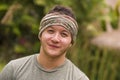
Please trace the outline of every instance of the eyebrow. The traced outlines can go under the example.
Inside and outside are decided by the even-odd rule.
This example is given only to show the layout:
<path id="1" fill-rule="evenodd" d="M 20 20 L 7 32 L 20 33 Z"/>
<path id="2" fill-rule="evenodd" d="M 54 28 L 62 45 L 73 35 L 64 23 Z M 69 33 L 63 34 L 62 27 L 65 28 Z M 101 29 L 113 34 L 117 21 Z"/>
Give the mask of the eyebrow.
<path id="1" fill-rule="evenodd" d="M 71 33 L 68 31 L 68 30 L 63 30 L 63 32 Z"/>
<path id="2" fill-rule="evenodd" d="M 70 34 L 70 31 L 63 27 L 65 29 L 63 30 L 62 31 L 62 32 L 66 32 Z M 54 29 L 54 27 L 52 26 L 50 26 L 46 29 L 51 29 L 49 28 Z"/>

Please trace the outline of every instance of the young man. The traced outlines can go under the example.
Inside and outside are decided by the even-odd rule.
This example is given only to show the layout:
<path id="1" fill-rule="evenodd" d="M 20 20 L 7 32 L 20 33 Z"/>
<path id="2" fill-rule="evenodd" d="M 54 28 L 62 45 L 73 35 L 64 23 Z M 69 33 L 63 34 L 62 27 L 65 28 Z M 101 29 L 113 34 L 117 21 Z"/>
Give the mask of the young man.
<path id="1" fill-rule="evenodd" d="M 40 51 L 39 54 L 36 54 L 25 57 L 19 59 L 13 60 L 8 63 L 0 74 L 0 80 L 89 80 L 85 74 L 80 70 L 69 60 L 66 57 L 67 50 L 74 44 L 78 30 L 78 26 L 73 14 L 72 11 L 68 8 L 61 6 L 55 6 L 49 13 L 45 15 L 41 21 L 40 25 L 39 34 L 38 36 L 41 43 Z"/>

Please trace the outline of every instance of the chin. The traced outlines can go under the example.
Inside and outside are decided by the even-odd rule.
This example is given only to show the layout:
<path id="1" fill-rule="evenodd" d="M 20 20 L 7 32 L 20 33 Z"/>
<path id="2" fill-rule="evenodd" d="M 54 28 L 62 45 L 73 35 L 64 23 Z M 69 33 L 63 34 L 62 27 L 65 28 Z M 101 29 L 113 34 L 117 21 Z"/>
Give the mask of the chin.
<path id="1" fill-rule="evenodd" d="M 62 53 L 58 53 L 54 52 L 56 53 L 53 52 L 48 54 L 50 55 L 48 56 L 55 58 L 55 57 L 59 57 L 63 55 Z"/>

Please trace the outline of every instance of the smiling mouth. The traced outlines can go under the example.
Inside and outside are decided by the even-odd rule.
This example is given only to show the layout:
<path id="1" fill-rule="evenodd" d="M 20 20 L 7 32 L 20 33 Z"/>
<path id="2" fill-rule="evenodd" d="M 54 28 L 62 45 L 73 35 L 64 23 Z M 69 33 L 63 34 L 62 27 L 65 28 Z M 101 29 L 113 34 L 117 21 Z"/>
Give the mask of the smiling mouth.
<path id="1" fill-rule="evenodd" d="M 50 47 L 55 48 L 61 48 L 59 46 L 53 45 L 49 45 Z"/>

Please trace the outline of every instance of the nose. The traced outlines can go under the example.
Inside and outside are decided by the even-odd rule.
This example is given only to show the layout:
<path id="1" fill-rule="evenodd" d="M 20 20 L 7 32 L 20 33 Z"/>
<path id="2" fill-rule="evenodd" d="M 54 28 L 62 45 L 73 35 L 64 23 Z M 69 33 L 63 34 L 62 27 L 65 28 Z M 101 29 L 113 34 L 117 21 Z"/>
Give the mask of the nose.
<path id="1" fill-rule="evenodd" d="M 59 33 L 55 33 L 53 37 L 52 38 L 52 42 L 57 43 L 61 42 L 60 41 L 60 34 Z"/>

